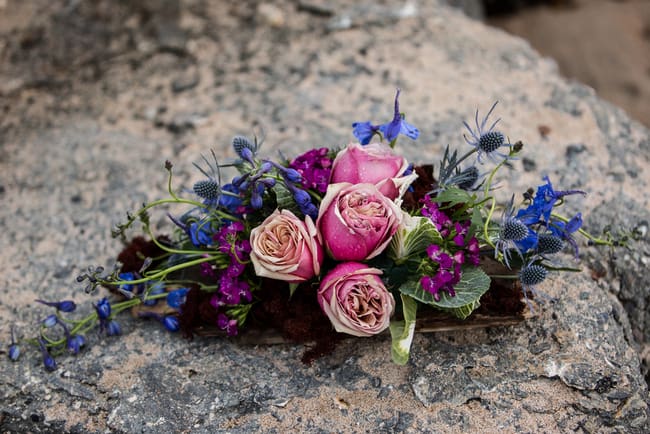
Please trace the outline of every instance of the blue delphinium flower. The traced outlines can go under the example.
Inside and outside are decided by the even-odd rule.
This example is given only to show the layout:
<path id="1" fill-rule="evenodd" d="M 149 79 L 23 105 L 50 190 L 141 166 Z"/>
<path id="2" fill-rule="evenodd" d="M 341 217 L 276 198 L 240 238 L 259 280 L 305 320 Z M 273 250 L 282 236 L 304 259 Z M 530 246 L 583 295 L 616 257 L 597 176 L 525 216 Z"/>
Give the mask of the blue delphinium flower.
<path id="1" fill-rule="evenodd" d="M 552 220 L 548 227 L 551 233 L 562 240 L 566 241 L 574 248 L 574 254 L 577 260 L 579 253 L 579 249 L 576 241 L 573 237 L 572 234 L 578 231 L 581 227 L 583 222 L 581 213 L 577 213 L 573 218 L 566 222 Z"/>
<path id="2" fill-rule="evenodd" d="M 169 315 L 162 317 L 161 321 L 164 326 L 167 330 L 171 332 L 175 332 L 179 330 L 180 329 L 180 325 L 179 320 L 177 316 Z"/>
<path id="3" fill-rule="evenodd" d="M 106 320 L 111 314 L 111 306 L 107 298 L 103 297 L 95 306 L 95 308 L 99 319 L 102 320 Z"/>
<path id="4" fill-rule="evenodd" d="M 51 328 L 55 326 L 58 322 L 58 316 L 54 314 L 50 314 L 52 315 L 48 315 L 42 322 L 42 325 L 46 328 Z"/>
<path id="5" fill-rule="evenodd" d="M 76 305 L 74 301 L 69 300 L 65 300 L 58 302 L 48 302 L 41 300 L 34 300 L 37 302 L 51 307 L 55 307 L 59 311 L 67 313 L 72 312 L 76 309 Z"/>
<path id="6" fill-rule="evenodd" d="M 212 242 L 212 236 L 209 229 L 210 229 L 209 225 L 202 222 L 194 222 L 189 225 L 188 233 L 190 237 L 191 241 L 194 246 L 199 247 L 203 245 L 210 245 Z"/>
<path id="7" fill-rule="evenodd" d="M 152 286 L 147 293 L 149 297 L 152 296 L 162 294 L 165 290 L 165 286 L 163 282 L 155 282 Z M 145 298 L 143 304 L 147 306 L 152 306 L 157 304 L 158 299 L 154 298 Z"/>
<path id="8" fill-rule="evenodd" d="M 548 176 L 544 176 L 543 180 L 547 183 L 539 186 L 531 204 L 525 209 L 519 211 L 518 217 L 526 216 L 525 221 L 529 224 L 537 223 L 541 221 L 548 223 L 551 217 L 552 210 L 558 201 L 562 200 L 564 196 L 576 194 L 586 195 L 585 191 L 577 190 L 555 191 Z"/>
<path id="9" fill-rule="evenodd" d="M 116 336 L 121 335 L 121 328 L 119 324 L 114 320 L 110 320 L 106 325 L 106 329 L 107 335 L 112 336 Z"/>
<path id="10" fill-rule="evenodd" d="M 47 371 L 52 371 L 56 370 L 57 366 L 56 362 L 49 352 L 43 339 L 38 339 L 39 345 L 41 350 L 43 359 L 43 363 Z"/>
<path id="11" fill-rule="evenodd" d="M 81 335 L 72 335 L 67 338 L 66 347 L 69 352 L 74 355 L 78 354 L 80 350 L 85 344 L 85 338 Z"/>
<path id="12" fill-rule="evenodd" d="M 391 142 L 397 138 L 401 134 L 406 136 L 414 140 L 419 137 L 419 130 L 413 125 L 408 123 L 404 120 L 404 116 L 400 113 L 398 100 L 401 89 L 397 89 L 394 106 L 394 116 L 391 122 L 379 126 L 379 129 L 387 140 Z"/>
<path id="13" fill-rule="evenodd" d="M 511 158 L 506 154 L 498 153 L 498 149 L 502 147 L 509 147 L 512 145 L 507 142 L 503 133 L 493 130 L 500 120 L 500 118 L 495 121 L 490 127 L 486 129 L 487 122 L 489 117 L 499 101 L 496 101 L 479 125 L 478 110 L 476 110 L 475 119 L 475 129 L 469 126 L 468 122 L 463 122 L 471 137 L 464 136 L 466 142 L 477 150 L 477 161 L 482 164 L 482 158 L 484 154 L 493 161 L 498 163 L 500 160 Z"/>
<path id="14" fill-rule="evenodd" d="M 168 306 L 172 307 L 172 308 L 176 309 L 180 308 L 183 303 L 185 303 L 186 296 L 188 292 L 188 288 L 179 288 L 168 293 L 166 299 Z"/>
<path id="15" fill-rule="evenodd" d="M 8 353 L 9 358 L 13 361 L 17 360 L 19 358 L 20 354 L 20 348 L 18 344 L 17 344 L 15 340 L 15 335 L 14 328 L 12 325 L 11 330 L 11 342 L 9 346 Z"/>
<path id="16" fill-rule="evenodd" d="M 352 124 L 353 130 L 353 135 L 358 139 L 360 144 L 367 145 L 375 134 L 380 132 L 388 142 L 392 142 L 401 134 L 406 136 L 414 140 L 419 137 L 419 130 L 414 126 L 406 122 L 403 115 L 399 110 L 399 99 L 400 89 L 397 89 L 394 107 L 394 117 L 390 122 L 379 125 L 373 125 L 370 121 L 362 122 L 356 122 Z"/>
<path id="17" fill-rule="evenodd" d="M 523 259 L 523 254 L 528 251 L 535 248 L 537 244 L 537 234 L 527 225 L 514 215 L 514 207 L 513 209 L 514 195 L 504 210 L 501 221 L 498 237 L 495 243 L 495 259 L 500 252 L 503 256 L 504 262 L 509 269 L 510 267 L 509 261 L 510 259 L 510 251 L 514 249 Z"/>

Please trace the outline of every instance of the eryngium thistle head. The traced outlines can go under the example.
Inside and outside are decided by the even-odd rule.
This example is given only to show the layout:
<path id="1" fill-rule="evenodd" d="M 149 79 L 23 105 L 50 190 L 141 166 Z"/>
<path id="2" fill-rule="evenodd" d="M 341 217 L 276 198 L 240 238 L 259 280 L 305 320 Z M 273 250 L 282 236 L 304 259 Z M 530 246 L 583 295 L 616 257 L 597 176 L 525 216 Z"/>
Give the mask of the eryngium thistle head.
<path id="1" fill-rule="evenodd" d="M 564 241 L 560 237 L 550 234 L 541 234 L 538 238 L 538 253 L 543 254 L 554 254 L 560 252 L 564 247 Z"/>
<path id="2" fill-rule="evenodd" d="M 242 152 L 245 148 L 251 151 L 254 156 L 257 151 L 257 145 L 252 142 L 247 138 L 243 136 L 235 136 L 232 140 L 232 144 L 233 148 L 237 154 L 240 158 L 244 158 Z"/>
<path id="3" fill-rule="evenodd" d="M 464 190 L 468 190 L 472 188 L 478 179 L 480 174 L 479 173 L 479 169 L 475 166 L 470 166 L 465 169 L 458 175 L 459 177 L 458 187 Z"/>
<path id="4" fill-rule="evenodd" d="M 478 145 L 480 149 L 487 154 L 489 154 L 495 151 L 505 143 L 505 136 L 501 132 L 497 131 L 490 131 L 480 136 Z"/>
<path id="5" fill-rule="evenodd" d="M 532 287 L 544 281 L 548 274 L 548 270 L 544 267 L 536 264 L 532 264 L 521 269 L 519 273 L 519 278 L 521 282 L 524 287 Z"/>
<path id="6" fill-rule="evenodd" d="M 516 218 L 511 218 L 504 222 L 501 227 L 499 237 L 502 240 L 511 241 L 520 241 L 528 236 L 528 230 L 527 226 Z"/>
<path id="7" fill-rule="evenodd" d="M 215 180 L 209 179 L 201 180 L 195 183 L 193 187 L 193 190 L 199 197 L 210 200 L 218 199 L 221 191 L 219 183 Z"/>

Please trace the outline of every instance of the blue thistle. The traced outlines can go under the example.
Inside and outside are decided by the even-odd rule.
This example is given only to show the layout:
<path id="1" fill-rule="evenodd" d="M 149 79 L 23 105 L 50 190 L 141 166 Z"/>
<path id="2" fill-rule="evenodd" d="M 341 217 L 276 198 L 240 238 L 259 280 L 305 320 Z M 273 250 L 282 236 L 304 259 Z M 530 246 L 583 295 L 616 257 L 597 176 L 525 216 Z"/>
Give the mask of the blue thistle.
<path id="1" fill-rule="evenodd" d="M 204 170 L 202 167 L 195 163 L 192 164 L 208 179 L 201 180 L 195 183 L 192 190 L 200 197 L 206 200 L 207 203 L 216 203 L 221 195 L 221 185 L 220 166 L 213 150 L 210 151 L 214 160 L 214 165 L 204 156 L 201 156 L 204 162 L 206 163 L 208 170 Z"/>
<path id="2" fill-rule="evenodd" d="M 538 240 L 537 234 L 518 218 L 514 216 L 514 210 L 513 206 L 514 198 L 514 194 L 503 212 L 498 237 L 495 243 L 495 259 L 500 252 L 503 256 L 505 265 L 509 268 L 510 250 L 515 250 L 523 259 L 523 253 L 536 247 Z"/>
<path id="3" fill-rule="evenodd" d="M 497 100 L 493 105 L 479 125 L 479 113 L 477 108 L 475 116 L 475 129 L 469 126 L 468 122 L 463 122 L 471 137 L 464 136 L 466 142 L 477 150 L 477 160 L 481 164 L 483 155 L 488 156 L 492 161 L 497 162 L 501 159 L 512 159 L 508 155 L 498 152 L 498 149 L 504 146 L 510 147 L 512 145 L 506 142 L 505 136 L 501 132 L 493 130 L 501 119 L 499 117 L 490 127 L 486 129 L 488 119 L 498 103 Z"/>
<path id="4" fill-rule="evenodd" d="M 522 285 L 525 300 L 531 312 L 535 312 L 528 296 L 530 294 L 538 299 L 541 294 L 536 291 L 536 286 L 542 283 L 546 278 L 548 274 L 548 270 L 544 267 L 542 265 L 536 264 L 531 261 L 519 271 L 519 279 Z"/>

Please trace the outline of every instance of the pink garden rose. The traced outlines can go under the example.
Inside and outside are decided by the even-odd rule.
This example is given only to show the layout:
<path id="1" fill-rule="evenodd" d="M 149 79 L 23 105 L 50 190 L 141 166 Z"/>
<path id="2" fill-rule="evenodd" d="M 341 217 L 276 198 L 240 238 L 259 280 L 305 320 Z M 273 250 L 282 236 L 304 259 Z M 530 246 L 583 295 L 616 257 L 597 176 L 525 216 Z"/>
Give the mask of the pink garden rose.
<path id="1" fill-rule="evenodd" d="M 323 260 L 323 249 L 315 225 L 310 217 L 306 216 L 304 222 L 295 216 L 291 211 L 284 209 L 281 211 L 277 210 L 266 219 L 263 223 L 252 230 L 250 236 L 251 252 L 250 257 L 257 275 L 263 277 L 295 283 L 301 282 L 309 279 L 320 273 L 320 267 Z"/>
<path id="2" fill-rule="evenodd" d="M 343 150 L 338 153 L 333 163 L 330 179 L 330 183 L 348 182 L 353 184 L 366 183 L 375 184 L 384 195 L 392 199 L 400 197 L 415 177 L 409 176 L 402 176 L 407 169 L 409 165 L 405 158 L 395 154 L 388 145 L 381 143 L 372 143 L 364 146 L 358 143 L 351 143 Z"/>
<path id="3" fill-rule="evenodd" d="M 369 259 L 378 255 L 386 248 L 402 219 L 402 212 L 396 204 L 380 192 L 375 185 L 367 183 L 353 185 L 349 183 L 329 184 L 327 192 L 321 203 L 317 225 L 325 245 L 332 258 L 341 261 L 359 261 Z"/>
<path id="4" fill-rule="evenodd" d="M 394 310 L 395 302 L 393 296 L 385 287 L 379 276 L 382 272 L 375 268 L 370 268 L 364 264 L 356 262 L 345 262 L 339 264 L 326 275 L 321 282 L 317 297 L 322 310 L 330 320 L 336 331 L 362 337 L 374 335 L 383 331 L 389 326 L 390 318 Z"/>

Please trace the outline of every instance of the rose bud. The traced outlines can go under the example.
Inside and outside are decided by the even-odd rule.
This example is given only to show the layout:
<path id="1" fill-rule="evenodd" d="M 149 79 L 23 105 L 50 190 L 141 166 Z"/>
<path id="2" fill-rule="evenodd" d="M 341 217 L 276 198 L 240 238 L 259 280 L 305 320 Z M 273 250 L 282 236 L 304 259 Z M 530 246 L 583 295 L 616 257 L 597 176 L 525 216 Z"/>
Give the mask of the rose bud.
<path id="1" fill-rule="evenodd" d="M 359 337 L 370 336 L 380 333 L 388 327 L 395 305 L 393 295 L 387 290 L 379 276 L 382 272 L 375 268 L 370 268 L 364 264 L 356 262 L 346 262 L 338 265 L 327 274 L 321 282 L 317 297 L 319 303 L 323 311 L 329 319 L 337 332 L 345 333 Z"/>

